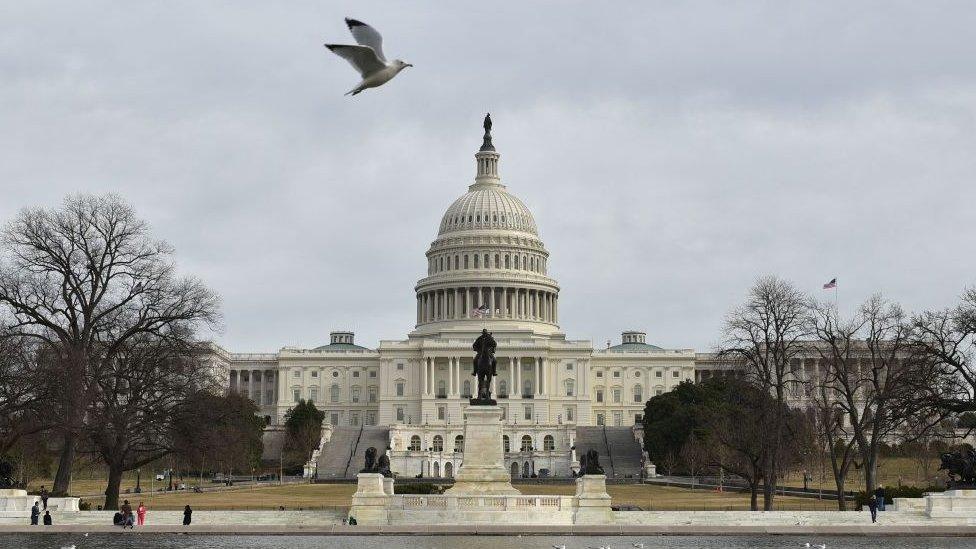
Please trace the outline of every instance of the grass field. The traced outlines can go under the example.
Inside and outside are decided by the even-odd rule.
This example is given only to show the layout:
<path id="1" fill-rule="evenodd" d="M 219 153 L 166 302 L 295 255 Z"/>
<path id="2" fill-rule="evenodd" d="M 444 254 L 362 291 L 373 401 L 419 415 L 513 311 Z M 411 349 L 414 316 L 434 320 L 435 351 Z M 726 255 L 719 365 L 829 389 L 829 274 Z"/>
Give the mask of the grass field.
<path id="1" fill-rule="evenodd" d="M 181 509 L 188 504 L 195 509 L 206 510 L 263 510 L 284 507 L 288 509 L 314 509 L 348 507 L 356 487 L 352 484 L 297 485 L 248 487 L 217 492 L 199 493 L 185 492 L 150 495 L 144 494 L 140 497 L 127 496 L 134 505 L 142 500 L 150 509 L 170 510 Z M 650 510 L 749 510 L 748 494 L 694 490 L 672 487 L 641 485 L 611 485 L 607 487 L 615 505 L 631 505 Z M 785 510 L 836 510 L 836 504 L 831 501 L 791 497 L 777 497 L 777 508 Z M 569 484 L 551 485 L 516 484 L 523 493 L 543 495 L 573 495 L 576 486 Z"/>
<path id="2" fill-rule="evenodd" d="M 914 486 L 923 488 L 934 485 L 941 485 L 945 478 L 944 472 L 938 472 L 939 460 L 935 454 L 921 459 L 902 457 L 881 458 L 879 462 L 878 482 L 886 486 L 897 486 L 901 485 Z M 824 464 L 824 471 L 818 466 L 810 471 L 814 479 L 807 486 L 815 489 L 821 487 L 826 490 L 833 490 L 835 485 L 829 462 Z M 863 470 L 852 467 L 849 473 L 847 482 L 848 490 L 858 490 L 863 489 Z M 803 477 L 802 472 L 794 472 L 780 482 L 793 486 L 803 486 Z"/>

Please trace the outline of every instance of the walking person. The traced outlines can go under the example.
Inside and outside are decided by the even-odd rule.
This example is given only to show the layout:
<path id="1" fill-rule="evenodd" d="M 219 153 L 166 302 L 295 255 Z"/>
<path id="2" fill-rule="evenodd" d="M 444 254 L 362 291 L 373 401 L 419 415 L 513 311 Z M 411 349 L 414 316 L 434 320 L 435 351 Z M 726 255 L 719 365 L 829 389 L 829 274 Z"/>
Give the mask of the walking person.
<path id="1" fill-rule="evenodd" d="M 40 496 L 42 501 L 44 511 L 47 510 L 48 506 L 49 493 L 45 486 L 42 485 L 40 492 Z"/>
<path id="2" fill-rule="evenodd" d="M 45 511 L 45 513 L 43 519 L 43 524 L 46 526 L 52 525 L 53 521 L 49 511 Z"/>
<path id="3" fill-rule="evenodd" d="M 33 526 L 38 525 L 39 521 L 40 513 L 40 503 L 36 501 L 31 509 L 30 524 Z"/>
<path id="4" fill-rule="evenodd" d="M 183 512 L 183 526 L 187 526 L 191 524 L 192 510 L 190 506 L 186 505 Z"/>
<path id="5" fill-rule="evenodd" d="M 137 523 L 140 527 L 145 525 L 145 520 L 147 509 L 143 503 L 144 502 L 140 502 L 138 507 L 136 511 L 137 517 Z"/>
<path id="6" fill-rule="evenodd" d="M 876 496 L 872 494 L 868 502 L 869 512 L 870 510 L 871 519 L 872 523 L 876 523 L 877 519 L 877 512 L 878 508 L 877 501 L 878 501 Z"/>
<path id="7" fill-rule="evenodd" d="M 885 511 L 885 490 L 883 485 L 879 485 L 875 490 L 874 494 L 877 499 L 878 503 L 878 511 Z"/>

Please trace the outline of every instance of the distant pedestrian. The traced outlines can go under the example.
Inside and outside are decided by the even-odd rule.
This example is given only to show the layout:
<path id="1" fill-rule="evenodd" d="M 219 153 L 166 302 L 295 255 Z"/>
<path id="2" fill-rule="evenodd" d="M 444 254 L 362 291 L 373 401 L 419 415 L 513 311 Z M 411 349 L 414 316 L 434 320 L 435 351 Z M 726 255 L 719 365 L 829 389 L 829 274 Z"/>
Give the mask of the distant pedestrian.
<path id="1" fill-rule="evenodd" d="M 141 501 L 136 511 L 137 517 L 137 524 L 140 526 L 144 526 L 147 509 Z"/>
<path id="2" fill-rule="evenodd" d="M 31 519 L 30 525 L 39 525 L 40 509 L 40 503 L 36 501 L 35 502 L 31 510 L 31 516 L 30 521 Z"/>
<path id="3" fill-rule="evenodd" d="M 53 523 L 52 518 L 50 514 L 50 511 L 45 511 L 45 513 L 43 519 L 43 524 L 47 526 L 48 525 L 52 525 Z"/>
<path id="4" fill-rule="evenodd" d="M 123 530 L 127 525 L 130 529 L 134 528 L 134 516 L 133 511 L 131 505 L 128 500 L 124 500 L 122 505 L 120 511 L 123 516 L 123 525 L 122 523 Z"/>
<path id="5" fill-rule="evenodd" d="M 40 492 L 40 496 L 42 501 L 44 511 L 47 510 L 48 506 L 49 493 L 45 486 L 42 485 Z"/>
<path id="6" fill-rule="evenodd" d="M 191 525 L 192 508 L 188 505 L 186 505 L 183 512 L 183 525 L 186 526 Z"/>
<path id="7" fill-rule="evenodd" d="M 877 519 L 878 501 L 876 496 L 872 495 L 868 502 L 868 506 L 870 511 L 871 519 L 872 523 L 876 523 Z"/>
<path id="8" fill-rule="evenodd" d="M 878 501 L 878 511 L 885 511 L 885 490 L 883 485 L 879 485 L 876 489 L 874 493 Z"/>

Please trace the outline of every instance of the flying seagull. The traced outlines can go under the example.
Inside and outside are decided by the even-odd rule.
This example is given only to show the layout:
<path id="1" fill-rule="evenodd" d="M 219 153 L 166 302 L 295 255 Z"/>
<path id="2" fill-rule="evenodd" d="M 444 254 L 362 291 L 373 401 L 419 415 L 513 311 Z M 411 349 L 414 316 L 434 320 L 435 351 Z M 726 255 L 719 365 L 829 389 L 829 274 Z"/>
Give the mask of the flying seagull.
<path id="1" fill-rule="evenodd" d="M 380 86 L 393 78 L 405 68 L 414 66 L 399 59 L 387 62 L 382 49 L 382 37 L 378 31 L 367 24 L 354 19 L 345 18 L 345 22 L 358 45 L 323 44 L 331 51 L 348 61 L 361 75 L 362 81 L 345 95 L 355 95 L 366 89 Z"/>

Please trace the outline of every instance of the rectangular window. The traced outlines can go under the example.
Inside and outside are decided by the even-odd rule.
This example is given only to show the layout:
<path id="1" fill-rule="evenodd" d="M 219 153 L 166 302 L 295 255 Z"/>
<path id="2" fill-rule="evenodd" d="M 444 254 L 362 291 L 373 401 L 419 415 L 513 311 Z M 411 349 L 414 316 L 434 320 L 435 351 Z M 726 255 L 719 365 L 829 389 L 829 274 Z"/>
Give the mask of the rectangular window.
<path id="1" fill-rule="evenodd" d="M 296 388 L 297 389 L 293 389 L 293 400 L 296 404 L 300 401 L 301 397 L 301 390 Z"/>
<path id="2" fill-rule="evenodd" d="M 655 371 L 655 377 L 658 378 L 662 378 L 662 373 L 660 370 L 656 370 L 658 371 Z"/>
<path id="3" fill-rule="evenodd" d="M 613 416 L 614 420 L 614 426 L 618 426 L 616 427 L 622 426 L 622 413 L 620 412 L 614 412 Z"/>
<path id="4" fill-rule="evenodd" d="M 405 420 L 405 415 L 404 410 L 402 407 L 398 407 L 397 409 L 396 407 L 396 420 L 399 422 L 404 422 Z"/>
<path id="5" fill-rule="evenodd" d="M 571 422 L 575 421 L 575 408 L 573 407 L 567 407 L 566 410 L 566 417 L 567 421 Z"/>
<path id="6" fill-rule="evenodd" d="M 269 389 L 266 392 L 266 403 L 270 404 L 274 402 L 274 394 L 273 390 Z"/>
<path id="7" fill-rule="evenodd" d="M 574 368 L 574 367 L 573 363 L 568 363 L 566 366 L 566 370 L 568 371 L 572 371 Z"/>
<path id="8" fill-rule="evenodd" d="M 603 372 L 601 371 L 596 371 L 596 377 L 598 378 L 602 378 L 603 376 Z"/>
<path id="9" fill-rule="evenodd" d="M 360 417 L 359 412 L 352 412 L 350 416 L 350 425 L 353 426 L 359 426 L 360 424 Z"/>
<path id="10" fill-rule="evenodd" d="M 309 402 L 313 403 L 316 402 L 318 394 L 318 388 L 316 387 L 312 387 L 311 389 L 310 387 L 309 398 Z"/>
<path id="11" fill-rule="evenodd" d="M 360 372 L 358 371 L 353 371 L 352 376 L 355 378 L 361 377 L 359 375 Z"/>
<path id="12" fill-rule="evenodd" d="M 396 385 L 396 396 L 404 396 L 405 392 L 405 386 L 403 382 L 398 382 Z"/>
<path id="13" fill-rule="evenodd" d="M 374 403 L 377 402 L 377 388 L 375 387 L 369 387 L 368 392 L 368 398 L 370 403 Z"/>
<path id="14" fill-rule="evenodd" d="M 445 420 L 446 418 L 446 408 L 442 406 L 438 406 L 440 407 L 437 407 L 437 419 L 440 420 Z"/>
<path id="15" fill-rule="evenodd" d="M 524 407 L 524 419 L 527 420 L 531 420 L 532 418 L 532 408 L 531 406 L 528 406 Z"/>
<path id="16" fill-rule="evenodd" d="M 337 413 L 332 413 L 331 416 L 331 425 L 336 426 L 339 424 L 339 414 Z"/>
<path id="17" fill-rule="evenodd" d="M 318 371 L 313 370 L 311 373 L 311 377 L 315 378 L 318 377 Z"/>
<path id="18" fill-rule="evenodd" d="M 655 392 L 656 396 L 659 396 L 663 394 L 663 390 L 661 389 L 657 389 Z"/>
<path id="19" fill-rule="evenodd" d="M 613 377 L 616 378 L 620 378 L 621 376 L 621 372 L 619 371 L 614 371 L 613 373 Z"/>
<path id="20" fill-rule="evenodd" d="M 298 370 L 294 370 L 293 373 L 293 377 L 298 378 L 300 377 L 300 371 Z"/>
<path id="21" fill-rule="evenodd" d="M 369 377 L 372 378 L 376 378 L 376 371 L 370 371 L 369 373 Z"/>
<path id="22" fill-rule="evenodd" d="M 351 394 L 351 401 L 354 403 L 358 403 L 360 400 L 360 390 L 358 387 L 354 387 Z"/>
<path id="23" fill-rule="evenodd" d="M 600 403 L 604 402 L 604 395 L 603 390 L 598 389 L 596 392 L 596 400 L 599 404 Z"/>
<path id="24" fill-rule="evenodd" d="M 621 401 L 621 390 L 619 389 L 613 389 L 613 402 L 616 403 L 620 403 Z"/>
<path id="25" fill-rule="evenodd" d="M 249 398 L 249 390 L 246 388 L 244 388 L 241 393 L 244 398 Z"/>
<path id="26" fill-rule="evenodd" d="M 678 370 L 674 370 L 672 373 L 672 377 L 674 378 L 678 378 L 680 377 L 680 373 Z"/>
<path id="27" fill-rule="evenodd" d="M 397 366 L 397 370 L 400 371 L 404 370 L 404 364 L 402 363 L 398 363 Z"/>
<path id="28" fill-rule="evenodd" d="M 604 414 L 600 413 L 601 414 L 597 414 L 596 423 L 599 427 L 605 425 L 605 418 Z"/>

